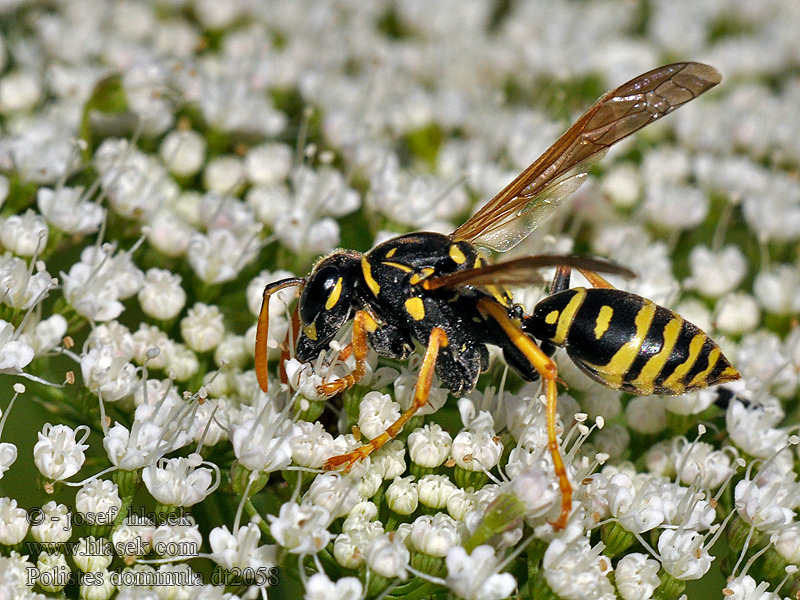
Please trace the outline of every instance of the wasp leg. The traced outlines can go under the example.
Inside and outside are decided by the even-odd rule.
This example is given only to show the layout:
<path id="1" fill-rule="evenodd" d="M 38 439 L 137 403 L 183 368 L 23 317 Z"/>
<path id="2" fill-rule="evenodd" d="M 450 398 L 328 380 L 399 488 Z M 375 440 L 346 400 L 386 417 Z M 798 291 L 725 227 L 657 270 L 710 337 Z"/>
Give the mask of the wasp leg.
<path id="1" fill-rule="evenodd" d="M 291 348 L 293 348 L 298 337 L 300 329 L 299 308 L 299 302 L 292 311 L 290 324 L 283 342 L 280 347 L 281 351 L 279 363 L 279 374 L 281 382 L 285 384 L 289 382 L 285 366 L 286 361 L 290 359 Z"/>
<path id="2" fill-rule="evenodd" d="M 331 396 L 344 391 L 352 386 L 363 377 L 366 371 L 367 343 L 367 335 L 378 327 L 378 324 L 368 311 L 359 310 L 354 318 L 351 346 L 356 363 L 353 372 L 337 380 L 317 386 L 320 394 Z"/>
<path id="3" fill-rule="evenodd" d="M 588 280 L 593 287 L 600 288 L 615 289 L 608 281 L 598 274 L 594 272 L 578 268 L 579 272 Z"/>
<path id="4" fill-rule="evenodd" d="M 366 444 L 349 453 L 331 458 L 326 462 L 324 469 L 332 470 L 343 466 L 346 473 L 354 464 L 396 437 L 401 431 L 405 424 L 414 416 L 416 412 L 427 404 L 439 348 L 448 346 L 448 339 L 444 330 L 438 327 L 434 327 L 430 335 L 429 342 L 423 359 L 414 393 L 413 403 L 402 415 L 381 434 Z"/>
<path id="5" fill-rule="evenodd" d="M 553 360 L 528 337 L 519 325 L 508 316 L 507 309 L 495 301 L 484 298 L 478 301 L 478 309 L 483 313 L 492 317 L 503 329 L 510 342 L 519 349 L 542 378 L 546 401 L 546 415 L 548 446 L 552 458 L 562 497 L 560 517 L 551 525 L 557 530 L 565 527 L 572 507 L 572 489 L 560 451 L 556 433 L 557 403 L 557 367 Z"/>
<path id="6" fill-rule="evenodd" d="M 563 265 L 557 268 L 551 287 L 551 293 L 555 293 L 563 291 L 569 288 L 570 278 L 572 267 Z M 614 289 L 610 283 L 596 272 L 581 268 L 576 267 L 579 272 L 586 278 L 593 287 L 598 288 L 603 288 Z"/>

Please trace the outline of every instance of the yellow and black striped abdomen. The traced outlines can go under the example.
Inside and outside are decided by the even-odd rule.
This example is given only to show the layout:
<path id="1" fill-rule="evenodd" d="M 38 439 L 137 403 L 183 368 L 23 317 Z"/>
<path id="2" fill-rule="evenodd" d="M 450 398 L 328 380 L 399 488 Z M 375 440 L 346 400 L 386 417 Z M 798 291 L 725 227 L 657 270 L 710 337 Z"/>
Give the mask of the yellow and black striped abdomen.
<path id="1" fill-rule="evenodd" d="M 701 330 L 675 313 L 644 298 L 621 290 L 600 288 L 575 288 L 554 294 L 542 300 L 524 324 L 525 330 L 536 337 L 564 347 L 569 355 L 587 374 L 608 386 L 638 394 L 676 395 L 736 379 L 740 376 L 723 355 L 718 345 Z"/>

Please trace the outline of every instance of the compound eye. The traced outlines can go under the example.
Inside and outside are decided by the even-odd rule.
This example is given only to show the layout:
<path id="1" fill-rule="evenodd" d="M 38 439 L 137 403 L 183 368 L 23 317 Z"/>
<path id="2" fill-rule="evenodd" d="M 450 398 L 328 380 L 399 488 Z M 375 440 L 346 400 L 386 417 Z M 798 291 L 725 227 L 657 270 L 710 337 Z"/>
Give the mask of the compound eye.
<path id="1" fill-rule="evenodd" d="M 341 290 L 341 278 L 337 269 L 333 267 L 324 267 L 314 274 L 304 288 L 299 303 L 299 312 L 301 320 L 304 326 L 309 326 L 316 320 L 323 308 L 330 309 L 336 302 L 331 302 L 337 289 Z"/>

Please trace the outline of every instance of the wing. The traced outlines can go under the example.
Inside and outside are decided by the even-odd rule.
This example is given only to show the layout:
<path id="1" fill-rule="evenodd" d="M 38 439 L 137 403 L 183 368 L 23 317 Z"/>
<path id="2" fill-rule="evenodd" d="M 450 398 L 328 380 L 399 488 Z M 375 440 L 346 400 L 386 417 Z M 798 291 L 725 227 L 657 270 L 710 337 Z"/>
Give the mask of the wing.
<path id="1" fill-rule="evenodd" d="M 635 278 L 635 273 L 615 263 L 601 259 L 568 255 L 536 255 L 459 271 L 423 280 L 422 285 L 427 291 L 443 288 L 451 288 L 469 285 L 477 287 L 492 285 L 509 286 L 527 286 L 537 283 L 545 283 L 538 270 L 548 267 L 568 266 L 578 269 L 622 276 L 626 278 Z"/>
<path id="2" fill-rule="evenodd" d="M 554 210 L 560 202 L 580 185 L 593 161 L 598 160 L 610 146 L 700 95 L 720 82 L 722 76 L 715 68 L 701 63 L 687 62 L 663 66 L 635 78 L 603 96 L 540 157 L 467 221 L 453 232 L 454 237 L 502 252 L 510 249 L 522 240 Z"/>

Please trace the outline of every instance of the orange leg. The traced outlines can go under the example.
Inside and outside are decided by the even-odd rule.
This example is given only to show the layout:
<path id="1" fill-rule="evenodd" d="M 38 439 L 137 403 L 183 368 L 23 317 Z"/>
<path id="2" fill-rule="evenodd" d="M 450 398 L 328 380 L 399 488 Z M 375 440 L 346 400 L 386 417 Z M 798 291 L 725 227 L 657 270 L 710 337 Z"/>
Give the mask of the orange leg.
<path id="1" fill-rule="evenodd" d="M 296 342 L 298 338 L 300 328 L 299 309 L 299 302 L 295 307 L 291 315 L 290 324 L 283 342 L 280 347 L 281 353 L 279 363 L 279 375 L 283 384 L 288 383 L 288 378 L 285 367 L 285 363 L 290 357 L 291 348 Z"/>
<path id="2" fill-rule="evenodd" d="M 580 268 L 576 269 L 588 280 L 593 287 L 598 288 L 603 288 L 614 289 L 610 283 L 597 273 Z"/>
<path id="3" fill-rule="evenodd" d="M 427 404 L 433 377 L 436 359 L 440 348 L 447 346 L 448 342 L 447 336 L 443 329 L 436 327 L 432 330 L 420 370 L 412 404 L 410 408 L 403 413 L 398 420 L 388 427 L 386 431 L 366 444 L 349 453 L 331 458 L 327 461 L 324 468 L 329 471 L 343 466 L 346 473 L 354 464 L 396 437 L 401 431 L 404 426 L 416 413 L 420 409 Z"/>
<path id="4" fill-rule="evenodd" d="M 255 348 L 255 369 L 259 385 L 264 392 L 268 392 L 268 369 L 267 352 L 269 317 L 269 303 L 271 295 L 276 292 L 287 287 L 304 285 L 305 280 L 301 278 L 289 278 L 266 285 L 263 293 L 262 302 L 257 324 Z"/>
<path id="5" fill-rule="evenodd" d="M 555 473 L 559 483 L 562 499 L 560 516 L 552 525 L 557 530 L 565 527 L 572 508 L 572 489 L 560 451 L 556 433 L 557 403 L 557 368 L 554 362 L 525 334 L 517 323 L 508 317 L 506 308 L 489 298 L 483 298 L 478 303 L 478 307 L 481 312 L 492 317 L 502 328 L 510 340 L 526 357 L 542 378 L 546 401 L 546 416 L 548 443 L 548 447 L 553 461 Z"/>
<path id="6" fill-rule="evenodd" d="M 366 371 L 367 343 L 367 334 L 376 330 L 378 324 L 368 311 L 360 310 L 355 315 L 354 320 L 351 346 L 356 364 L 352 373 L 344 377 L 328 383 L 324 383 L 318 387 L 318 392 L 328 397 L 344 391 L 352 386 L 363 377 Z"/>

